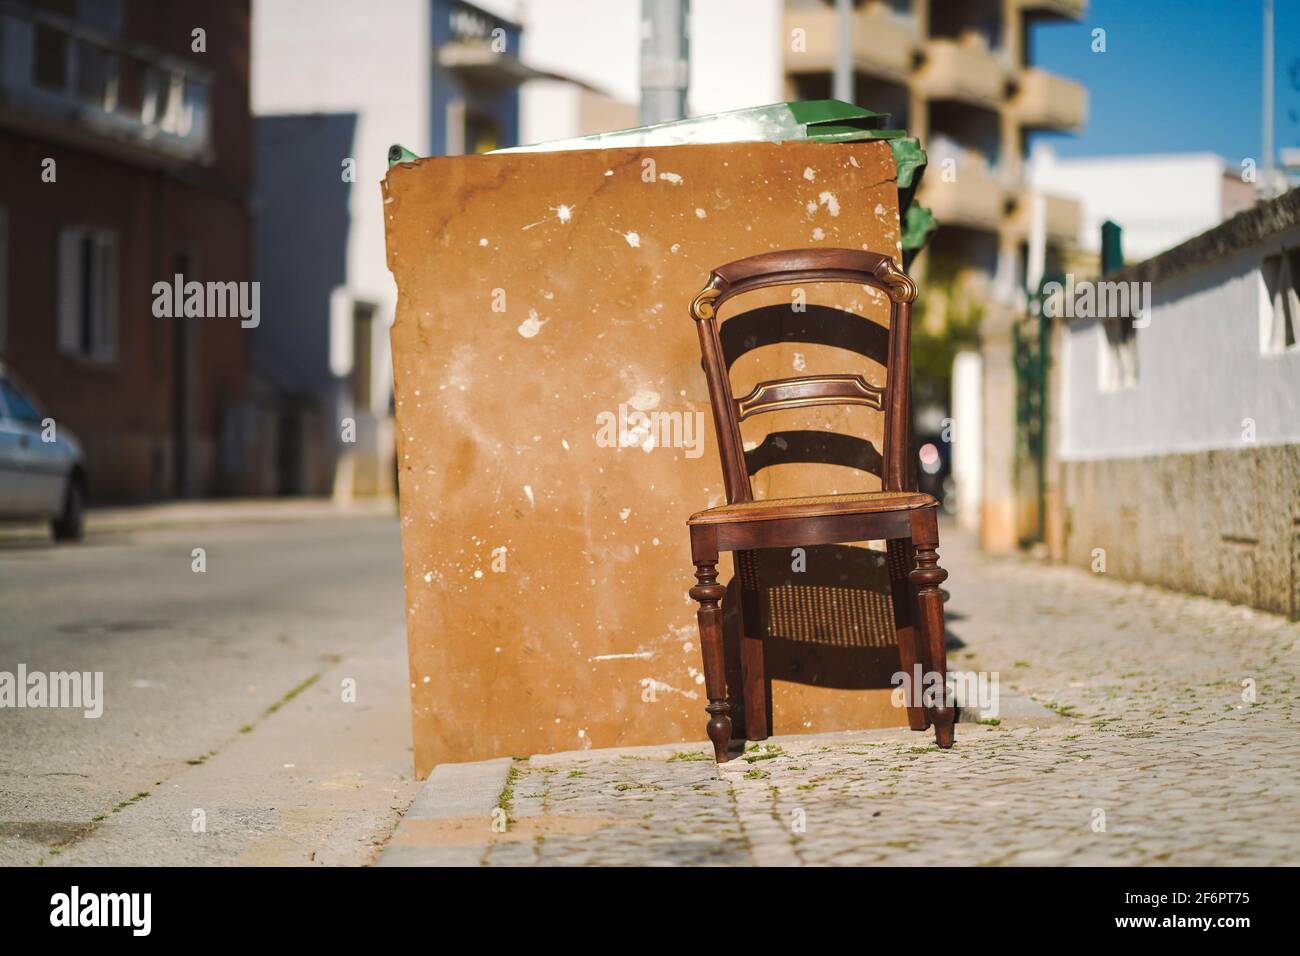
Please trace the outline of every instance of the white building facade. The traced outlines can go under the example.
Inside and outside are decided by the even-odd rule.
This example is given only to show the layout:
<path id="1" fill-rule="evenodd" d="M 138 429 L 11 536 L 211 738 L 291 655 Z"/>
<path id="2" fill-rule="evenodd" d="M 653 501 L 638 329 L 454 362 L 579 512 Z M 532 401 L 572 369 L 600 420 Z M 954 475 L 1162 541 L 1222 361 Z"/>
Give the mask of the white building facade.
<path id="1" fill-rule="evenodd" d="M 1099 571 L 1300 616 L 1300 293 L 1300 193 L 1300 189 L 1245 213 L 1165 253 L 1108 277 L 1151 300 L 1128 333 L 1122 320 L 1083 316 L 1063 322 L 1057 372 L 1057 481 L 1061 504 L 1058 533 L 1066 561 Z M 1130 372 L 1119 380 L 1110 371 L 1122 363 Z"/>

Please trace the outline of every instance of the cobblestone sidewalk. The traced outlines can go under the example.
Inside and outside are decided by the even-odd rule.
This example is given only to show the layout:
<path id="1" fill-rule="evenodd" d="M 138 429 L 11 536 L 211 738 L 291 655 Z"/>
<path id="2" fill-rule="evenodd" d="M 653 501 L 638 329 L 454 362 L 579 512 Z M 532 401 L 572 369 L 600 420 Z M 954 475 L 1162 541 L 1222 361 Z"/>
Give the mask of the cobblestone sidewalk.
<path id="1" fill-rule="evenodd" d="M 952 530 L 941 558 L 950 571 L 949 629 L 964 645 L 951 653 L 951 667 L 999 673 L 1004 702 L 1023 694 L 1048 708 L 1009 708 L 1000 723 L 959 723 L 955 749 L 938 751 L 931 735 L 895 730 L 775 739 L 717 769 L 703 747 L 581 752 L 498 762 L 510 826 L 494 833 L 483 816 L 448 818 L 420 838 L 405 823 L 384 862 L 478 862 L 491 865 L 692 864 L 1108 864 L 1235 865 L 1300 863 L 1300 749 L 1296 721 L 1300 626 L 1263 613 L 1115 581 L 1079 570 L 984 557 Z"/>

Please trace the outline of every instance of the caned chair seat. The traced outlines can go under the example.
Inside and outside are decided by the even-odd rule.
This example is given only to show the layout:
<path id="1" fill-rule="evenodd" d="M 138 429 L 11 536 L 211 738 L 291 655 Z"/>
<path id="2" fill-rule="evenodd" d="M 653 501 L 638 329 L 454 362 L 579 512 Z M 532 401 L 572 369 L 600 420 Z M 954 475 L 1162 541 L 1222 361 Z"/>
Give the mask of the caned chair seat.
<path id="1" fill-rule="evenodd" d="M 903 511 L 937 506 L 936 500 L 926 493 L 879 491 L 806 497 L 783 498 L 736 502 L 709 509 L 692 515 L 688 520 L 690 525 L 861 514 L 875 514 L 884 512 Z"/>

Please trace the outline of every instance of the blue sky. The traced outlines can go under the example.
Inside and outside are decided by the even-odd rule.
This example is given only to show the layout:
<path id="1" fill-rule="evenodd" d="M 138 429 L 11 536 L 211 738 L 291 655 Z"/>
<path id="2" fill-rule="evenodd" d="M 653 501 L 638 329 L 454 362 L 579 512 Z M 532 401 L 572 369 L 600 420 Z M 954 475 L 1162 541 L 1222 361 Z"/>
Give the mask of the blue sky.
<path id="1" fill-rule="evenodd" d="M 1238 162 L 1243 157 L 1261 156 L 1263 0 L 1092 0 L 1083 22 L 1036 27 L 1031 39 L 1033 63 L 1083 83 L 1090 93 L 1089 118 L 1082 134 L 1046 136 L 1058 153 L 1065 156 L 1136 153 L 1209 151 Z M 1300 145 L 1300 0 L 1275 0 L 1275 85 L 1274 136 L 1276 148 Z M 1106 53 L 1092 53 L 1092 31 L 1106 29 Z"/>

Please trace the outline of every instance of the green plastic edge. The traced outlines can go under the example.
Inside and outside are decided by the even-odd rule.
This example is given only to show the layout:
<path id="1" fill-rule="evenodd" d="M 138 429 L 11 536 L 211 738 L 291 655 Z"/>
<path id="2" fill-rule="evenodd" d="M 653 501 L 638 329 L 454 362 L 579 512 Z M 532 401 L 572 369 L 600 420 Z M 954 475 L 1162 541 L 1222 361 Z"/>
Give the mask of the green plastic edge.
<path id="1" fill-rule="evenodd" d="M 389 147 L 387 156 L 388 168 L 390 168 L 401 163 L 410 162 L 420 159 L 418 155 L 399 144 L 394 144 Z"/>

